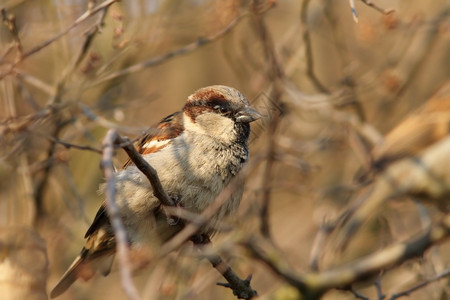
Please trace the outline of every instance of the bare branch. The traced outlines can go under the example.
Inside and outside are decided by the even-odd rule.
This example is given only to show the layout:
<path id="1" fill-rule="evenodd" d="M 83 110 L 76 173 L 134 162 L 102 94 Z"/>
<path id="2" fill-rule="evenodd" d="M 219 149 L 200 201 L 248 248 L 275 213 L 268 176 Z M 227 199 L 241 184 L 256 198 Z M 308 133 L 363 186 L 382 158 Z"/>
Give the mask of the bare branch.
<path id="1" fill-rule="evenodd" d="M 58 34 L 39 45 L 36 46 L 29 50 L 24 53 L 23 58 L 25 58 L 39 51 L 54 42 L 60 38 L 65 35 L 74 28 L 83 22 L 99 12 L 104 11 L 104 9 L 110 6 L 119 0 L 107 0 L 95 7 L 91 10 L 88 10 L 82 15 L 73 23 L 65 29 Z"/>
<path id="2" fill-rule="evenodd" d="M 231 289 L 234 295 L 239 299 L 251 299 L 257 296 L 257 292 L 250 287 L 251 275 L 244 280 L 239 277 L 233 270 L 219 255 L 215 254 L 205 254 L 205 256 L 214 268 L 226 279 L 228 283 L 217 283 L 217 285 L 223 286 Z M 196 236 L 191 239 L 197 246 L 207 245 L 211 245 L 209 238 L 201 236 Z"/>
<path id="3" fill-rule="evenodd" d="M 124 149 L 127 153 L 130 158 L 139 170 L 147 177 L 150 182 L 152 186 L 155 197 L 164 205 L 171 206 L 175 205 L 174 201 L 166 194 L 158 177 L 157 172 L 139 153 L 133 145 L 129 139 L 121 137 L 116 133 L 114 142 Z"/>
<path id="4" fill-rule="evenodd" d="M 356 299 L 366 300 L 370 300 L 370 298 L 366 297 L 352 288 L 348 289 L 343 289 L 350 292 L 351 292 Z"/>
<path id="5" fill-rule="evenodd" d="M 394 12 L 396 10 L 392 9 L 384 9 L 378 6 L 371 1 L 369 0 L 359 0 L 368 6 L 373 8 L 379 12 L 385 15 L 387 15 Z M 351 8 L 353 19 L 355 23 L 358 23 L 359 22 L 355 5 L 355 1 L 353 0 L 349 0 L 349 4 Z"/>
<path id="6" fill-rule="evenodd" d="M 120 264 L 120 272 L 122 285 L 125 292 L 130 299 L 135 300 L 139 300 L 140 298 L 139 294 L 131 278 L 132 273 L 131 272 L 130 260 L 128 254 L 128 244 L 126 231 L 121 219 L 119 208 L 115 202 L 116 190 L 113 160 L 115 146 L 114 146 L 119 136 L 115 130 L 109 130 L 106 135 L 103 141 L 103 149 L 102 166 L 106 180 L 106 189 L 105 193 L 106 199 L 105 201 L 107 210 L 114 232 L 117 244 L 116 243 L 117 252 Z"/>
<path id="7" fill-rule="evenodd" d="M 13 72 L 15 67 L 26 58 L 38 52 L 42 49 L 46 47 L 65 35 L 80 24 L 94 15 L 108 7 L 119 0 L 107 0 L 90 10 L 88 10 L 82 15 L 73 23 L 65 29 L 59 33 L 49 39 L 25 52 L 10 66 L 10 69 L 0 75 L 0 80 Z"/>
<path id="8" fill-rule="evenodd" d="M 91 15 L 90 13 L 101 11 L 102 12 L 98 20 L 94 26 L 92 33 L 87 35 L 85 41 L 82 45 L 80 52 L 73 64 L 69 65 L 55 85 L 54 92 L 51 96 L 49 103 L 46 107 L 50 107 L 54 104 L 58 104 L 62 103 L 62 96 L 66 82 L 70 75 L 83 57 L 92 41 L 98 28 L 102 26 L 103 19 L 106 13 L 106 9 L 115 1 L 109 1 L 110 5 L 105 5 L 105 2 L 92 10 L 87 12 L 74 23 L 71 25 L 74 27 Z M 48 164 L 44 170 L 44 174 L 42 178 L 36 186 L 35 193 L 36 209 L 38 218 L 42 216 L 44 212 L 43 201 L 44 193 L 47 185 L 48 179 L 51 173 L 53 164 Z M 51 121 L 54 126 L 51 136 L 57 139 L 62 130 L 67 124 L 60 113 L 60 109 L 52 111 L 53 117 Z M 47 157 L 51 158 L 55 152 L 56 144 L 53 140 L 47 151 Z M 21 55 L 21 60 L 32 54 L 31 50 Z M 88 17 L 83 18 L 84 15 Z M 67 33 L 71 28 L 66 31 Z"/>
<path id="9" fill-rule="evenodd" d="M 5 9 L 1 9 L 2 18 L 3 22 L 12 35 L 14 41 L 14 45 L 17 49 L 18 50 L 18 54 L 19 60 L 23 55 L 23 49 L 21 41 L 18 32 L 15 20 L 15 16 L 11 14 L 8 15 Z"/>
<path id="10" fill-rule="evenodd" d="M 317 89 L 322 93 L 329 93 L 329 91 L 320 81 L 315 74 L 314 69 L 314 63 L 312 49 L 311 39 L 308 27 L 307 19 L 308 13 L 308 7 L 311 0 L 304 0 L 302 3 L 301 13 L 300 17 L 302 28 L 302 33 L 303 41 L 305 48 L 305 54 L 306 58 L 307 66 L 306 74 Z"/>
<path id="11" fill-rule="evenodd" d="M 210 36 L 204 38 L 200 38 L 194 42 L 193 42 L 175 50 L 166 53 L 143 62 L 136 64 L 130 66 L 121 70 L 108 75 L 101 78 L 97 80 L 92 83 L 87 85 L 87 87 L 91 87 L 96 86 L 102 83 L 127 75 L 139 72 L 144 70 L 144 69 L 158 65 L 166 61 L 171 58 L 194 51 L 200 47 L 210 43 L 222 37 L 233 29 L 235 26 L 246 14 L 245 13 L 240 15 L 230 22 L 226 27 Z"/>
<path id="12" fill-rule="evenodd" d="M 237 187 L 241 180 L 244 180 L 249 171 L 255 167 L 257 160 L 253 159 L 252 164 L 245 166 L 240 172 L 228 185 L 219 195 L 198 217 L 197 222 L 193 223 L 193 222 L 186 224 L 184 228 L 176 235 L 172 239 L 165 243 L 161 249 L 161 254 L 164 255 L 178 248 L 186 241 L 196 234 L 198 230 L 210 220 L 215 214 L 228 200 L 233 192 Z"/>
<path id="13" fill-rule="evenodd" d="M 47 135 L 46 138 L 55 143 L 63 145 L 64 147 L 68 149 L 72 148 L 81 150 L 85 150 L 92 151 L 98 153 L 103 153 L 102 150 L 98 149 L 97 148 L 85 145 L 79 145 L 66 142 L 63 141 L 55 137 Z"/>
<path id="14" fill-rule="evenodd" d="M 283 83 L 285 76 L 284 70 L 279 62 L 275 51 L 275 47 L 272 38 L 262 17 L 257 10 L 257 1 L 254 1 L 254 8 L 255 14 L 254 16 L 258 34 L 263 46 L 265 58 L 269 65 L 267 72 L 267 76 L 272 82 L 272 89 L 270 94 L 271 104 L 279 110 L 280 114 L 273 114 L 267 127 L 268 133 L 267 158 L 263 177 L 262 188 L 263 192 L 262 201 L 260 230 L 264 236 L 269 237 L 270 235 L 269 216 L 269 209 L 272 191 L 273 170 L 275 163 L 277 146 L 276 139 L 276 133 L 281 120 L 281 115 L 283 112 L 283 105 L 281 98 L 284 92 Z"/>
<path id="15" fill-rule="evenodd" d="M 447 269 L 442 272 L 430 278 L 423 281 L 404 291 L 397 293 L 393 294 L 388 300 L 392 300 L 397 299 L 404 296 L 408 296 L 412 293 L 432 283 L 440 280 L 446 277 L 450 276 L 450 269 Z"/>
<path id="16" fill-rule="evenodd" d="M 358 281 L 402 263 L 409 259 L 423 255 L 424 251 L 430 247 L 438 244 L 450 237 L 450 212 L 442 219 L 440 223 L 420 235 L 405 242 L 401 242 L 383 249 L 360 259 L 352 261 L 348 264 L 332 269 L 317 273 L 299 273 L 294 270 L 286 263 L 283 255 L 268 242 L 254 237 L 249 238 L 241 243 L 252 252 L 254 257 L 264 262 L 273 271 L 296 288 L 307 297 L 318 297 L 328 290 L 350 285 Z"/>

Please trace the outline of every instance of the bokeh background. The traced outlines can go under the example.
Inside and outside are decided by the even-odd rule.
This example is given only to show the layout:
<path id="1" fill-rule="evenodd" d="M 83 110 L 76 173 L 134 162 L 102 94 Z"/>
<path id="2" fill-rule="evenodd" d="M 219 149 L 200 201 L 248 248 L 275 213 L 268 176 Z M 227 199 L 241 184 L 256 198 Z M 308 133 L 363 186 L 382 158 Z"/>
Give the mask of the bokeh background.
<path id="1" fill-rule="evenodd" d="M 292 267 L 301 272 L 311 271 L 310 257 L 318 227 L 337 217 L 347 207 L 355 191 L 355 177 L 367 161 L 368 151 L 387 132 L 449 80 L 450 70 L 450 3 L 446 0 L 423 1 L 415 0 L 374 1 L 385 13 L 356 0 L 357 23 L 354 18 L 348 1 L 312 0 L 252 1 L 240 0 L 138 0 L 113 3 L 95 13 L 91 9 L 108 2 L 82 0 L 46 1 L 1 0 L 3 23 L 0 27 L 0 223 L 4 250 L 19 249 L 9 240 L 24 236 L 39 257 L 25 261 L 23 266 L 43 264 L 33 278 L 50 289 L 70 264 L 84 243 L 83 237 L 103 198 L 96 192 L 103 181 L 99 154 L 90 148 L 101 149 L 101 142 L 108 129 L 115 128 L 122 134 L 135 139 L 148 126 L 182 107 L 188 95 L 201 87 L 213 84 L 225 84 L 239 89 L 265 117 L 252 126 L 251 158 L 258 162 L 247 178 L 246 190 L 238 215 L 227 221 L 233 230 L 217 234 L 213 239 L 215 246 L 242 278 L 253 273 L 252 285 L 263 299 L 297 299 L 297 291 L 252 257 L 238 243 L 243 233 L 260 234 L 263 209 L 268 202 L 268 222 L 265 231 Z M 223 278 L 208 263 L 192 254 L 187 247 L 153 263 L 133 279 L 143 299 L 235 299 L 230 290 L 214 285 Z M 320 267 L 325 269 L 349 261 L 419 232 L 423 227 L 422 213 L 412 201 L 406 199 L 385 204 L 383 210 L 373 216 L 344 253 L 338 252 L 330 242 L 321 249 Z M 450 249 L 448 242 L 430 249 L 422 259 L 411 260 L 380 276 L 383 293 L 388 294 L 406 289 L 424 279 L 450 267 Z M 116 272 L 105 278 L 98 276 L 87 283 L 77 283 L 59 299 L 126 299 Z M 448 277 L 411 294 L 410 299 L 448 299 Z M 368 281 L 355 288 L 367 297 L 378 299 L 375 287 Z M 355 299 L 354 295 L 347 291 L 331 290 L 323 299 Z M 118 149 L 115 163 L 120 166 L 127 156 Z M 425 207 L 430 219 L 439 213 L 432 207 Z M 38 295 L 39 286 L 30 283 L 37 299 Z M 45 247 L 48 254 L 48 271 L 46 267 Z M 12 288 L 13 283 L 5 283 L 3 287 Z"/>

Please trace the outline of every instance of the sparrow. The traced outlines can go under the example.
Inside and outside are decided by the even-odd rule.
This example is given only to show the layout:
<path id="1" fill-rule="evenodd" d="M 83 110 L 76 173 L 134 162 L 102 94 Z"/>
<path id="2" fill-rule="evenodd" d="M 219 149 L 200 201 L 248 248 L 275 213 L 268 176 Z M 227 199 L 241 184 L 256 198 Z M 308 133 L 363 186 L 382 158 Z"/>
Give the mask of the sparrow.
<path id="1" fill-rule="evenodd" d="M 250 104 L 246 97 L 236 89 L 220 84 L 199 89 L 189 96 L 183 108 L 179 111 L 169 115 L 147 131 L 136 145 L 137 150 L 150 165 L 156 170 L 164 190 L 180 206 L 194 213 L 200 214 L 227 186 L 249 160 L 248 142 L 250 133 L 250 123 L 262 117 Z M 160 202 L 154 195 L 149 181 L 129 159 L 116 174 L 116 200 L 127 235 L 130 248 L 148 244 L 163 243 L 177 233 L 181 228 L 167 221 Z M 68 289 L 78 278 L 89 279 L 98 271 L 105 276 L 110 272 L 116 248 L 114 232 L 107 214 L 105 203 L 103 202 L 85 236 L 86 242 L 80 253 L 50 293 L 51 298 L 57 297 Z M 217 212 L 207 225 L 201 228 L 199 233 L 209 235 L 214 232 L 215 224 L 224 217 L 232 213 L 238 208 L 243 192 L 243 181 L 233 192 L 229 199 Z"/>

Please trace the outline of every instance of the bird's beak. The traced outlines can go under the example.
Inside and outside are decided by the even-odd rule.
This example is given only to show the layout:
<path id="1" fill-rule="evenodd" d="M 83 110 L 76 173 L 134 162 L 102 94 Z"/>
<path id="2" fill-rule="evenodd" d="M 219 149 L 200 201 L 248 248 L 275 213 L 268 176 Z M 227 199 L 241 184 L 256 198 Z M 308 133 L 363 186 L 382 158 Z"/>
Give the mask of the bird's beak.
<path id="1" fill-rule="evenodd" d="M 236 120 L 237 122 L 248 123 L 252 122 L 261 118 L 262 116 L 260 113 L 251 107 L 249 105 L 242 110 L 240 111 L 236 114 Z"/>

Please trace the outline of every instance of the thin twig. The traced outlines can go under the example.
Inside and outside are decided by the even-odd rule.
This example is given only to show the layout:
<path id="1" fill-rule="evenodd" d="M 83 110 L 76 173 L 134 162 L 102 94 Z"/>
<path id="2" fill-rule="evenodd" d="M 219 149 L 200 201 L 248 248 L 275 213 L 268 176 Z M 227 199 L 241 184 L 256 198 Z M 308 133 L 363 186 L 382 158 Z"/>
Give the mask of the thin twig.
<path id="1" fill-rule="evenodd" d="M 429 26 L 426 27 L 426 31 L 422 34 L 418 33 L 405 53 L 402 53 L 401 59 L 398 63 L 396 70 L 403 79 L 401 84 L 394 96 L 396 99 L 402 95 L 421 72 L 426 61 L 436 54 L 432 51 L 434 46 L 438 43 L 441 36 L 439 28 L 448 20 L 450 13 L 450 5 L 440 10 L 436 17 L 431 21 Z M 390 99 L 388 101 L 395 101 L 394 99 Z"/>
<path id="2" fill-rule="evenodd" d="M 170 198 L 164 190 L 157 174 L 157 171 L 145 160 L 142 157 L 133 145 L 129 139 L 121 137 L 116 133 L 115 141 L 116 145 L 120 144 L 119 146 L 125 150 L 130 158 L 136 166 L 148 179 L 152 186 L 154 196 L 164 205 L 170 206 L 174 206 L 175 202 Z"/>
<path id="3" fill-rule="evenodd" d="M 198 217 L 197 222 L 193 223 L 192 222 L 185 225 L 185 227 L 176 235 L 170 240 L 163 245 L 161 249 L 161 254 L 164 255 L 180 247 L 184 242 L 188 240 L 198 232 L 198 230 L 210 220 L 211 220 L 218 210 L 228 201 L 232 194 L 236 189 L 241 182 L 246 176 L 260 161 L 254 159 L 250 165 L 246 165 L 239 173 L 228 185 L 216 198 Z"/>
<path id="4" fill-rule="evenodd" d="M 231 289 L 234 295 L 239 299 L 251 299 L 257 296 L 257 291 L 252 289 L 250 285 L 251 280 L 252 276 L 250 275 L 245 279 L 241 279 L 233 270 L 219 255 L 215 254 L 206 254 L 205 256 L 214 268 L 226 279 L 228 283 L 217 283 L 217 285 L 223 286 Z M 194 237 L 192 240 L 197 246 L 211 245 L 209 238 L 205 239 L 200 237 L 199 239 Z"/>
<path id="5" fill-rule="evenodd" d="M 197 218 L 196 222 L 189 223 L 174 237 L 163 245 L 160 252 L 162 256 L 178 248 L 185 242 L 190 239 L 196 242 L 196 233 L 203 225 L 207 223 L 229 198 L 239 183 L 247 177 L 251 170 L 255 169 L 258 164 L 262 161 L 263 157 L 254 157 L 250 164 L 245 166 L 239 173 L 218 196 Z M 200 242 L 205 240 L 200 238 Z"/>
<path id="6" fill-rule="evenodd" d="M 302 30 L 303 34 L 302 35 L 303 41 L 305 48 L 305 52 L 307 67 L 306 73 L 309 78 L 314 85 L 320 92 L 329 94 L 329 90 L 322 84 L 315 74 L 314 69 L 314 64 L 312 46 L 310 34 L 308 25 L 307 21 L 308 13 L 308 7 L 311 0 L 303 0 L 301 10 L 300 21 L 301 19 Z"/>
<path id="7" fill-rule="evenodd" d="M 36 208 L 35 222 L 39 221 L 39 219 L 43 217 L 45 213 L 44 206 L 44 201 L 45 193 L 47 189 L 48 182 L 54 165 L 56 165 L 52 163 L 48 163 L 43 170 L 43 174 L 41 180 L 39 180 L 35 186 L 34 192 L 34 196 Z M 52 122 L 54 126 L 50 135 L 56 138 L 58 137 L 60 133 L 67 124 L 67 123 L 62 122 L 62 118 L 59 112 L 53 112 L 53 117 Z M 51 160 L 56 152 L 56 142 L 51 142 L 46 152 L 46 159 Z"/>
<path id="8" fill-rule="evenodd" d="M 431 283 L 441 280 L 443 278 L 450 276 L 450 268 L 432 277 L 421 282 L 406 290 L 398 293 L 393 294 L 388 300 L 392 300 L 397 299 L 401 297 L 408 296 L 412 293 L 430 284 Z"/>
<path id="9" fill-rule="evenodd" d="M 391 13 L 395 11 L 394 9 L 384 9 L 376 5 L 376 4 L 371 1 L 367 0 L 359 0 L 361 1 L 368 6 L 373 8 L 379 12 L 386 15 Z"/>
<path id="10" fill-rule="evenodd" d="M 392 9 L 384 9 L 378 6 L 371 1 L 369 0 L 359 0 L 368 6 L 373 8 L 379 12 L 385 15 L 387 15 L 394 12 L 396 10 Z M 351 8 L 353 19 L 355 23 L 358 23 L 359 22 L 354 0 L 349 0 L 349 4 Z"/>
<path id="11" fill-rule="evenodd" d="M 47 106 L 52 107 L 53 105 L 62 103 L 62 97 L 65 91 L 64 87 L 70 75 L 76 67 L 84 55 L 92 41 L 94 35 L 98 31 L 94 30 L 92 35 L 87 35 L 79 54 L 72 65 L 69 65 L 55 85 L 54 92 L 51 96 Z M 53 164 L 48 164 L 44 170 L 44 173 L 41 180 L 36 185 L 35 191 L 36 213 L 37 211 L 36 221 L 44 214 L 43 199 L 45 191 L 47 187 L 48 179 L 52 171 Z M 60 110 L 54 110 L 50 113 L 55 117 L 51 120 L 54 126 L 51 136 L 57 139 L 63 128 L 69 124 L 64 121 Z M 111 0 L 109 5 L 104 5 L 106 2 L 91 11 L 88 11 L 74 23 L 72 25 L 73 27 L 85 20 L 84 15 L 91 16 L 91 13 L 101 11 L 102 13 L 99 19 L 93 27 L 97 28 L 101 26 L 107 9 L 114 1 Z M 47 151 L 47 158 L 52 158 L 56 150 L 56 142 L 52 141 Z M 22 59 L 29 55 L 29 52 L 23 54 L 20 59 Z M 67 29 L 68 32 L 71 29 Z"/>
<path id="12" fill-rule="evenodd" d="M 383 270 L 381 270 L 380 273 L 374 283 L 375 288 L 377 293 L 378 299 L 379 300 L 384 300 L 386 296 L 383 292 L 382 289 L 381 281 L 381 277 L 383 273 Z"/>
<path id="13" fill-rule="evenodd" d="M 106 181 L 106 188 L 105 197 L 106 207 L 111 224 L 114 230 L 117 252 L 120 264 L 120 272 L 122 285 L 125 292 L 130 299 L 137 300 L 141 299 L 131 277 L 132 273 L 131 272 L 130 260 L 128 254 L 128 244 L 126 231 L 121 219 L 119 208 L 115 201 L 116 189 L 113 161 L 115 146 L 118 135 L 115 130 L 109 130 L 106 135 L 103 141 L 103 147 L 102 166 Z"/>
<path id="14" fill-rule="evenodd" d="M 349 0 L 349 3 L 351 10 L 354 22 L 357 23 L 359 22 L 356 9 L 355 4 L 355 0 Z"/>
<path id="15" fill-rule="evenodd" d="M 44 136 L 51 141 L 55 143 L 63 145 L 64 147 L 68 149 L 72 148 L 80 150 L 85 150 L 92 151 L 98 153 L 103 153 L 102 150 L 101 150 L 97 148 L 85 145 L 79 145 L 66 142 L 63 141 L 55 137 L 48 135 Z"/>
<path id="16" fill-rule="evenodd" d="M 18 70 L 17 72 L 16 70 L 16 76 L 20 79 L 21 79 L 25 82 L 37 88 L 43 92 L 49 95 L 54 95 L 55 93 L 55 88 L 52 86 L 46 83 L 41 79 L 34 76 Z"/>
<path id="17" fill-rule="evenodd" d="M 241 242 L 252 254 L 256 258 L 262 261 L 273 271 L 299 290 L 306 297 L 317 298 L 328 290 L 344 286 L 348 286 L 358 281 L 402 263 L 412 258 L 419 257 L 430 247 L 438 244 L 450 237 L 450 213 L 447 213 L 441 221 L 429 230 L 405 242 L 401 242 L 385 248 L 362 258 L 336 268 L 320 272 L 304 273 L 300 273 L 296 271 L 286 263 L 283 255 L 268 242 L 253 236 Z"/>
<path id="18" fill-rule="evenodd" d="M 94 15 L 115 3 L 120 0 L 107 0 L 90 10 L 88 10 L 70 25 L 59 33 L 49 39 L 25 52 L 12 64 L 11 63 L 10 69 L 0 75 L 0 79 L 1 79 L 10 74 L 14 71 L 14 68 L 26 58 L 38 52 L 51 44 L 56 41 L 60 38 L 65 35 L 80 24 Z"/>
<path id="19" fill-rule="evenodd" d="M 284 91 L 282 82 L 285 76 L 284 71 L 278 60 L 274 47 L 273 41 L 261 15 L 255 10 L 255 21 L 260 40 L 263 45 L 264 52 L 266 60 L 269 64 L 269 68 L 267 71 L 268 78 L 273 81 L 273 88 L 270 95 L 271 104 L 281 112 L 280 114 L 273 114 L 267 127 L 268 133 L 267 158 L 263 176 L 262 188 L 263 192 L 262 197 L 261 220 L 260 230 L 265 237 L 270 237 L 269 212 L 272 190 L 272 175 L 275 163 L 277 146 L 276 139 L 276 134 L 283 112 L 283 105 L 281 101 L 281 96 L 283 95 Z M 257 6 L 257 0 L 253 5 Z"/>
<path id="20" fill-rule="evenodd" d="M 204 38 L 200 38 L 194 42 L 193 42 L 175 50 L 166 53 L 137 64 L 135 64 L 121 70 L 100 78 L 92 83 L 87 85 L 87 87 L 93 87 L 105 82 L 127 75 L 142 71 L 147 68 L 155 66 L 160 64 L 171 58 L 194 51 L 201 46 L 208 44 L 222 37 L 233 29 L 238 22 L 247 14 L 243 13 L 230 22 L 226 27 L 210 36 Z"/>
<path id="21" fill-rule="evenodd" d="M 353 294 L 355 298 L 363 300 L 370 300 L 370 298 L 366 297 L 352 288 L 348 289 L 348 291 L 349 291 Z"/>
<path id="22" fill-rule="evenodd" d="M 14 42 L 14 46 L 17 48 L 18 52 L 18 59 L 20 59 L 23 55 L 23 49 L 22 45 L 17 28 L 17 26 L 15 20 L 15 16 L 11 14 L 8 15 L 5 9 L 1 9 L 2 18 L 3 22 L 10 32 L 13 38 Z"/>
<path id="23" fill-rule="evenodd" d="M 101 126 L 106 128 L 115 129 L 119 131 L 134 134 L 142 132 L 147 128 L 143 128 L 145 127 L 140 128 L 128 126 L 124 126 L 111 121 L 101 116 L 96 114 L 89 106 L 79 101 L 78 105 L 82 112 L 88 119 L 97 123 Z"/>

